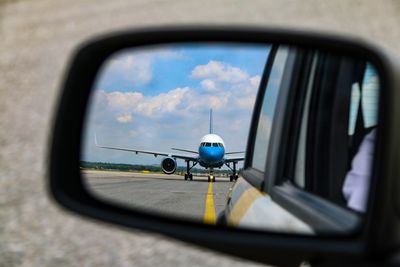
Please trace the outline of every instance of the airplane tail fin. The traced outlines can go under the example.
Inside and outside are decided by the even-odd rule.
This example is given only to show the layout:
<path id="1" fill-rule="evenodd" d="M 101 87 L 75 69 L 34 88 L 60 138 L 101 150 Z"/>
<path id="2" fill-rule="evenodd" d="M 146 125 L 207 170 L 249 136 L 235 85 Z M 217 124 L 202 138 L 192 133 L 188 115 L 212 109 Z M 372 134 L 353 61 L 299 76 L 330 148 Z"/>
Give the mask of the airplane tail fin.
<path id="1" fill-rule="evenodd" d="M 212 134 L 213 132 L 213 122 L 212 113 L 212 109 L 210 109 L 210 120 L 209 124 L 210 122 L 209 129 L 209 133 Z"/>

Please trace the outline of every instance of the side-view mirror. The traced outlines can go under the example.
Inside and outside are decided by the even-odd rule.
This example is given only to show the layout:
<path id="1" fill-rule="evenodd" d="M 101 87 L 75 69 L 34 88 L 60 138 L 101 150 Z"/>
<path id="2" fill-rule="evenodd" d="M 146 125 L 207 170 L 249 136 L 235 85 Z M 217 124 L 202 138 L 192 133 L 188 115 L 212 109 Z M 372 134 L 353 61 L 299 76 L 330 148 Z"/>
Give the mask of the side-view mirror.
<path id="1" fill-rule="evenodd" d="M 67 72 L 54 124 L 50 154 L 50 193 L 60 205 L 76 213 L 115 224 L 160 233 L 218 251 L 253 260 L 281 266 L 297 266 L 303 262 L 319 265 L 370 265 L 396 264 L 396 246 L 400 242 L 398 184 L 400 150 L 400 126 L 397 115 L 400 111 L 400 71 L 398 62 L 381 51 L 363 42 L 334 36 L 296 32 L 238 28 L 168 28 L 160 30 L 150 29 L 107 36 L 85 43 L 76 51 Z"/>

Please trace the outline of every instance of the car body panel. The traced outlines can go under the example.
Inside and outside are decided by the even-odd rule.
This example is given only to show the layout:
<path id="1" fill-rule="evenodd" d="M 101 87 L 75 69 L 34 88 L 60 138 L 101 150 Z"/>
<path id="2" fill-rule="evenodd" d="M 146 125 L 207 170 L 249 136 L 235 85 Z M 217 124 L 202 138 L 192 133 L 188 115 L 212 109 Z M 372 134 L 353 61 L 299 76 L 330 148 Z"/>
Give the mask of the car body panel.
<path id="1" fill-rule="evenodd" d="M 241 176 L 234 185 L 232 189 L 232 193 L 228 200 L 227 221 L 228 225 L 239 227 L 264 229 L 265 230 L 275 232 L 314 234 L 312 228 L 295 216 L 290 213 L 274 202 L 268 194 L 257 189 L 252 186 L 244 179 Z"/>

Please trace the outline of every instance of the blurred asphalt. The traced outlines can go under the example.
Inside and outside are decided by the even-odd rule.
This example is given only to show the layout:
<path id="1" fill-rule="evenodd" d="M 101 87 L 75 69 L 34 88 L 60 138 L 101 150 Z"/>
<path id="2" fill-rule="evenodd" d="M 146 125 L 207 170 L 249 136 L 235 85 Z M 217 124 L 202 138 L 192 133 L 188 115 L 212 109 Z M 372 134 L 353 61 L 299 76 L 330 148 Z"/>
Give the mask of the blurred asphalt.
<path id="1" fill-rule="evenodd" d="M 46 0 L 24 1 L 0 0 L 0 267 L 19 266 L 213 266 L 258 266 L 256 264 L 196 247 L 160 236 L 139 231 L 130 231 L 97 222 L 85 220 L 62 209 L 53 203 L 46 190 L 46 174 L 49 131 L 62 77 L 68 58 L 76 45 L 96 34 L 118 29 L 157 25 L 178 24 L 185 25 L 189 23 L 231 25 L 235 24 L 325 30 L 359 36 L 378 43 L 400 54 L 400 1 L 354 1 L 282 0 L 230 1 L 196 0 L 160 1 L 152 0 L 134 1 L 122 0 L 64 1 Z"/>
<path id="2" fill-rule="evenodd" d="M 163 215 L 192 220 L 199 222 L 203 222 L 205 214 L 206 200 L 209 196 L 208 194 L 209 184 L 206 176 L 200 177 L 193 174 L 193 180 L 189 181 L 185 181 L 182 175 L 151 174 L 90 170 L 82 171 L 85 184 L 89 192 L 101 199 L 114 203 Z M 233 184 L 228 177 L 216 177 L 216 180 L 213 184 L 210 194 L 213 201 L 212 207 L 216 216 L 223 211 L 229 189 Z"/>

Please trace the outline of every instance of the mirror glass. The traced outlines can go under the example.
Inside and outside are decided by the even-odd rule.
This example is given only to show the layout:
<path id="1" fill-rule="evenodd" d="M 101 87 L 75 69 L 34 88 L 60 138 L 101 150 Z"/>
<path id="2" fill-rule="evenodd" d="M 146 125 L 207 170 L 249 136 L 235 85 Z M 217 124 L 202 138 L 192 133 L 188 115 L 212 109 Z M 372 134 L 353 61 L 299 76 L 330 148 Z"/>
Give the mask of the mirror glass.
<path id="1" fill-rule="evenodd" d="M 261 229 L 268 231 L 305 234 L 349 234 L 358 230 L 367 208 L 371 168 L 378 122 L 379 79 L 377 69 L 367 60 L 320 50 L 274 44 L 208 43 L 203 42 L 156 45 L 123 49 L 111 55 L 100 68 L 91 92 L 83 131 L 80 168 L 86 189 L 97 199 L 148 213 L 203 223 Z M 281 170 L 275 170 L 276 158 L 285 158 Z M 263 187 L 253 187 L 251 180 L 260 182 Z M 251 141 L 250 154 L 246 152 L 249 137 Z M 259 104 L 256 108 L 256 96 L 260 89 Z M 256 116 L 249 136 L 253 112 Z"/>

